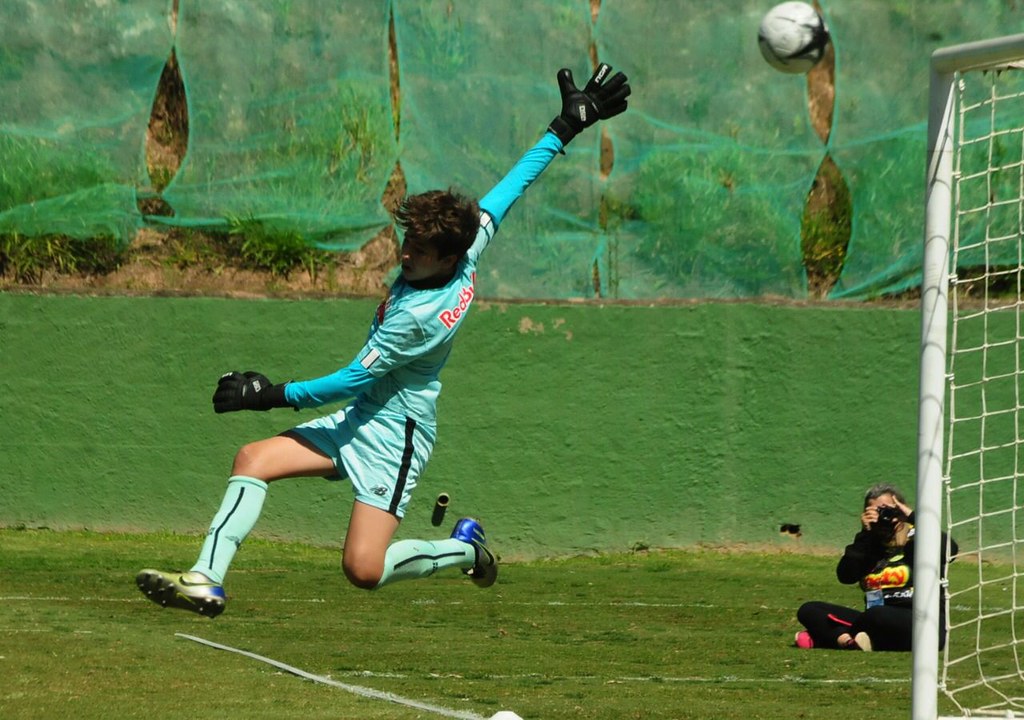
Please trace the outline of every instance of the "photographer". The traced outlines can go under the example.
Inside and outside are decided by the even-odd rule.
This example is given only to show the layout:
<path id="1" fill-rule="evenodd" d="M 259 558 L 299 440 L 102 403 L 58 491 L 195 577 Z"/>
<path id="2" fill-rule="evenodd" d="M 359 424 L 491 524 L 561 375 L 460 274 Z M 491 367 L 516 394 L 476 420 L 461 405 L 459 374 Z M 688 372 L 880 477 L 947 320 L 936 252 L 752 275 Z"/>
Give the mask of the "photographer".
<path id="1" fill-rule="evenodd" d="M 914 514 L 897 487 L 882 483 L 868 489 L 860 519 L 862 528 L 847 547 L 836 568 L 837 579 L 844 584 L 859 584 L 865 595 L 865 610 L 859 610 L 820 601 L 806 602 L 798 609 L 797 618 L 806 629 L 796 633 L 795 644 L 801 648 L 838 648 L 871 651 L 911 651 L 913 616 Z M 940 607 L 940 648 L 944 646 L 946 632 L 944 607 Z M 946 560 L 947 537 L 943 532 L 941 545 L 943 566 Z M 956 557 L 957 547 L 955 541 L 950 543 L 951 557 Z"/>

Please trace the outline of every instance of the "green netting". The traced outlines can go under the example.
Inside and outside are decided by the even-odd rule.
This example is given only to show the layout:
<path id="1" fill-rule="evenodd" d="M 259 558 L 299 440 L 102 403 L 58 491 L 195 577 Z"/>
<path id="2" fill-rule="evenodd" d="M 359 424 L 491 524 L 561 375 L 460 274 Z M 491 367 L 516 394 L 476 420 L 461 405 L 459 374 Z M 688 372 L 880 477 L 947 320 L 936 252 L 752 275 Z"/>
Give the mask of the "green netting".
<path id="1" fill-rule="evenodd" d="M 1022 11 L 1001 0 L 861 0 L 841 3 L 835 0 L 824 4 L 836 51 L 836 114 L 830 151 L 850 189 L 854 205 L 853 231 L 842 276 L 830 297 L 855 298 L 901 290 L 920 283 L 924 212 L 924 195 L 930 54 L 940 47 L 1008 34 L 1021 27 Z"/>
<path id="2" fill-rule="evenodd" d="M 629 113 L 601 126 L 613 150 L 610 174 L 602 176 L 601 131 L 582 134 L 515 208 L 480 274 L 481 294 L 508 297 L 613 297 L 629 299 L 806 295 L 799 231 L 806 198 L 826 149 L 810 126 L 805 77 L 780 74 L 763 63 L 755 40 L 764 0 L 732 0 L 727 6 L 693 0 L 602 0 L 595 27 L 589 0 L 522 0 L 512 14 L 501 0 L 370 0 L 326 5 L 315 0 L 180 0 L 175 47 L 188 98 L 189 152 L 163 197 L 175 213 L 147 221 L 210 228 L 256 224 L 299 235 L 324 248 L 359 247 L 390 222 L 381 201 L 397 161 L 411 193 L 450 185 L 477 197 L 488 190 L 543 130 L 560 105 L 554 75 L 559 66 L 572 67 L 581 85 L 588 73 L 592 43 L 601 59 L 629 73 L 634 89 Z M 172 1 L 5 0 L 0 9 L 0 232 L 130 238 L 140 224 L 135 188 L 147 186 L 143 142 L 159 75 L 171 47 Z M 918 280 L 922 229 L 929 55 L 937 47 L 1006 34 L 1021 25 L 1024 7 L 1000 0 L 829 0 L 823 3 L 836 46 L 836 116 L 829 148 L 853 196 L 853 233 L 843 274 L 831 297 L 860 297 L 905 288 Z M 1004 232 L 1014 222 L 1014 207 L 998 205 L 962 220 L 964 237 Z M 963 185 L 967 201 L 1012 193 L 1019 177 L 1008 167 Z M 401 110 L 391 108 L 387 34 L 393 11 Z M 1010 242 L 964 254 L 963 262 L 1010 262 Z M 1019 153 L 1021 137 L 1006 136 L 994 144 L 995 163 Z M 988 134 L 986 116 L 968 118 L 969 136 Z M 1020 84 L 1018 72 L 999 81 Z M 1011 108 L 1004 122 L 1021 123 Z"/>
<path id="3" fill-rule="evenodd" d="M 147 184 L 144 157 L 145 135 L 158 80 L 171 48 L 170 0 L 136 0 L 130 3 L 95 0 L 3 0 L 0 9 L 0 232 L 35 236 L 59 234 L 81 239 L 110 236 L 127 244 L 141 224 L 134 188 Z"/>
<path id="4" fill-rule="evenodd" d="M 560 66 L 570 67 L 581 85 L 589 77 L 590 0 L 524 0 L 512 14 L 503 0 L 395 0 L 393 4 L 401 90 L 401 163 L 410 193 L 451 186 L 480 198 L 543 133 L 560 106 L 555 74 Z M 479 292 L 489 296 L 562 298 L 594 295 L 594 263 L 602 256 L 603 236 L 599 227 L 599 133 L 589 132 L 573 141 L 570 154 L 556 159 L 537 184 L 515 205 L 480 271 Z"/>
<path id="5" fill-rule="evenodd" d="M 380 201 L 396 161 L 387 50 L 389 3 L 385 0 L 325 4 L 314 0 L 234 1 L 180 0 L 176 49 L 187 97 L 189 116 L 189 146 L 181 169 L 163 195 L 176 214 L 162 223 L 219 228 L 229 223 L 255 224 L 299 234 L 325 248 L 357 248 L 390 222 Z"/>
<path id="6" fill-rule="evenodd" d="M 811 129 L 804 76 L 787 76 L 771 69 L 760 56 L 756 42 L 757 28 L 767 5 L 760 0 L 735 0 L 726 13 L 718 3 L 688 3 L 684 11 L 672 0 L 603 0 L 598 21 L 598 47 L 601 55 L 628 66 L 636 87 L 630 112 L 608 127 L 615 141 L 615 168 L 612 175 L 610 228 L 615 232 L 611 250 L 616 266 L 617 296 L 627 298 L 678 297 L 730 297 L 772 294 L 797 297 L 807 293 L 800 244 L 800 228 L 805 199 L 824 155 L 824 145 Z"/>

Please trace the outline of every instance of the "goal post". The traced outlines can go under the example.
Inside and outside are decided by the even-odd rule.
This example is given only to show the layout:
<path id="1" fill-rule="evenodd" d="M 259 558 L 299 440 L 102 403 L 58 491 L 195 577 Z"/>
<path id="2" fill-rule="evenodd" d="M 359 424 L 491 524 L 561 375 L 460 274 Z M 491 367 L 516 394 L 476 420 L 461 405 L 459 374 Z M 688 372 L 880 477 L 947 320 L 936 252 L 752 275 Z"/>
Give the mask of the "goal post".
<path id="1" fill-rule="evenodd" d="M 1024 59 L 1023 34 L 941 48 L 931 56 L 921 320 L 915 543 L 911 720 L 937 720 L 941 695 L 951 699 L 957 717 L 1024 718 L 1024 692 L 1005 692 L 1006 685 L 1024 685 L 1024 584 L 1018 573 L 1024 573 L 1024 484 L 1018 494 L 1017 481 L 1024 478 L 1024 371 L 1022 367 L 1022 294 L 1024 226 L 1024 82 L 1009 91 L 996 87 L 996 77 L 1005 70 L 1024 76 L 1013 64 Z M 959 595 L 949 585 L 947 569 L 940 566 L 942 530 L 961 542 L 962 561 L 979 566 L 968 590 Z M 940 595 L 945 595 L 949 640 L 940 656 Z M 970 669 L 973 677 L 954 688 L 947 684 L 949 668 Z M 980 570 L 992 562 L 1009 569 L 987 574 Z M 974 690 L 992 690 L 988 700 Z M 957 275 L 959 268 L 969 268 L 966 278 Z M 962 617 L 952 618 L 951 605 Z M 962 609 L 972 601 L 976 610 Z"/>

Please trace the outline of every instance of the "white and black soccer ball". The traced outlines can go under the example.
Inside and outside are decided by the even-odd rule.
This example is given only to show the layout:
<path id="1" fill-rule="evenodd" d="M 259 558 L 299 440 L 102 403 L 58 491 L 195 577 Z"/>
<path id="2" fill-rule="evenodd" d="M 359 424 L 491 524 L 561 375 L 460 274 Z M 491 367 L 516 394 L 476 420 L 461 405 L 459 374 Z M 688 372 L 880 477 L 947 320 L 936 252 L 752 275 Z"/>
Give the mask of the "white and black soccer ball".
<path id="1" fill-rule="evenodd" d="M 805 2 L 789 1 L 777 5 L 769 10 L 762 19 L 758 33 L 758 45 L 762 55 L 771 66 L 782 72 L 794 74 L 807 72 L 822 59 L 830 38 L 825 22 L 813 6 Z"/>

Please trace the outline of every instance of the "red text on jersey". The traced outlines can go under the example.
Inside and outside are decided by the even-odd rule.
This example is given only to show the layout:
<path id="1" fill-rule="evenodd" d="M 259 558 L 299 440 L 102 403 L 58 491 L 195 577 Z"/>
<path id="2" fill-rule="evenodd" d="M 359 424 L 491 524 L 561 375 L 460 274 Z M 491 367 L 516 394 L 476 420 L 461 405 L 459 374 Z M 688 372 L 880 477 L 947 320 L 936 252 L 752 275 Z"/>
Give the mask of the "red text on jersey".
<path id="1" fill-rule="evenodd" d="M 452 329 L 466 311 L 474 298 L 474 294 L 475 272 L 471 277 L 471 283 L 461 288 L 458 295 L 459 299 L 459 303 L 450 309 L 446 309 L 439 313 L 438 318 L 443 325 L 448 329 Z"/>

